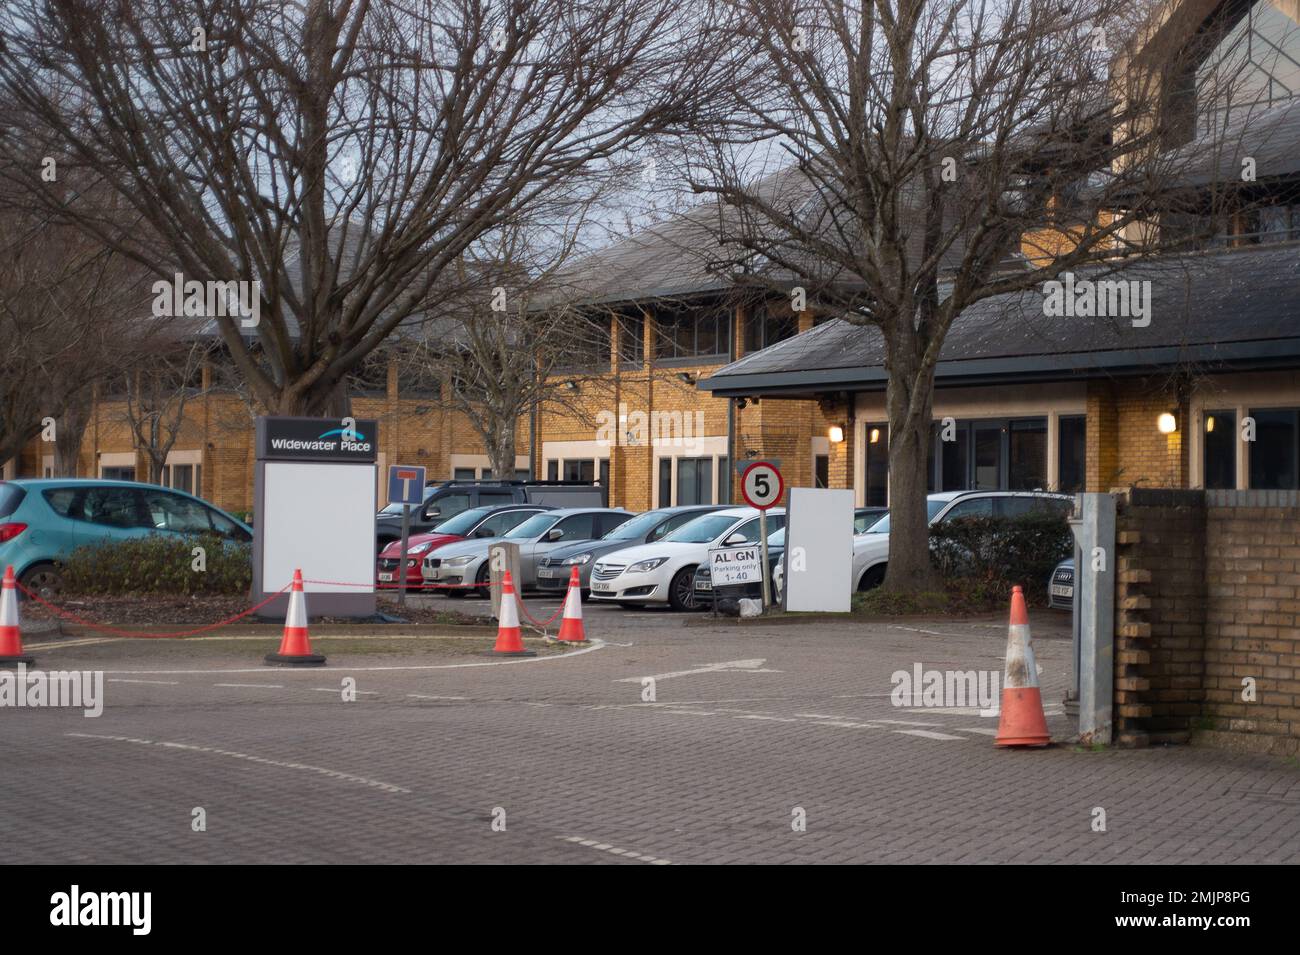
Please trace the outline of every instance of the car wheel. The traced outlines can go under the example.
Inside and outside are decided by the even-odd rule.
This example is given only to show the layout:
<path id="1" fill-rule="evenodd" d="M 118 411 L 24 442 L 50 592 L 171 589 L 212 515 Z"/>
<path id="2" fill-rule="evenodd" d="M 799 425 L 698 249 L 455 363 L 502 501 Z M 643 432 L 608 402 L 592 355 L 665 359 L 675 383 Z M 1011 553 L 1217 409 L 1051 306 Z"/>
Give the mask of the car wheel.
<path id="1" fill-rule="evenodd" d="M 669 603 L 674 611 L 694 611 L 697 607 L 693 583 L 696 566 L 689 566 L 682 569 L 673 577 L 669 587 Z"/>
<path id="2" fill-rule="evenodd" d="M 887 564 L 882 564 L 871 568 L 865 572 L 858 585 L 858 591 L 863 592 L 871 590 L 877 587 L 883 582 L 887 568 Z"/>
<path id="3" fill-rule="evenodd" d="M 490 579 L 490 570 L 489 561 L 485 560 L 481 566 L 476 576 L 476 586 L 474 589 L 475 596 L 486 599 L 490 599 L 490 591 L 489 587 Z"/>
<path id="4" fill-rule="evenodd" d="M 54 563 L 41 563 L 28 568 L 22 575 L 19 581 L 23 587 L 47 600 L 59 594 L 63 587 L 63 578 L 60 569 Z M 27 596 L 20 591 L 20 598 Z"/>

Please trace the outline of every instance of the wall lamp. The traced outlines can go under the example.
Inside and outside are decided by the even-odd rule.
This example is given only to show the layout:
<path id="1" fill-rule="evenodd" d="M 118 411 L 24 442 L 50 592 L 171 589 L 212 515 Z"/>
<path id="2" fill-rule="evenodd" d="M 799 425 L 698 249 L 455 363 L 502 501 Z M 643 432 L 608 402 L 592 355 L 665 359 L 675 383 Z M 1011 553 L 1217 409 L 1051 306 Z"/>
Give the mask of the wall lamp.
<path id="1" fill-rule="evenodd" d="M 1177 431 L 1177 419 L 1175 414 L 1171 412 L 1166 412 L 1160 414 L 1157 420 L 1157 427 L 1160 432 L 1167 435 Z"/>
<path id="2" fill-rule="evenodd" d="M 578 383 L 574 380 L 570 380 L 565 383 L 565 388 L 571 392 L 575 392 L 579 391 L 579 387 Z"/>
<path id="3" fill-rule="evenodd" d="M 694 373 L 686 372 L 681 372 L 676 376 L 679 380 L 688 385 L 693 385 L 697 382 L 697 377 Z"/>
<path id="4" fill-rule="evenodd" d="M 830 443 L 843 443 L 845 436 L 844 427 L 837 425 L 833 425 L 829 427 L 828 436 Z"/>

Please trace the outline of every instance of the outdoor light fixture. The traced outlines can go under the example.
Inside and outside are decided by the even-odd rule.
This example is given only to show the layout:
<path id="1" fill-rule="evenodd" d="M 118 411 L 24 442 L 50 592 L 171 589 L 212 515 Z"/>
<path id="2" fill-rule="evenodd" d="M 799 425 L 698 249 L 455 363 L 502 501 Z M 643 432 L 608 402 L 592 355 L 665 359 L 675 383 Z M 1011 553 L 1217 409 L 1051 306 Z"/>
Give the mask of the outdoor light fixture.
<path id="1" fill-rule="evenodd" d="M 1166 412 L 1159 415 L 1157 423 L 1158 428 L 1161 433 L 1166 434 L 1174 433 L 1177 429 L 1177 420 L 1175 414 L 1170 412 Z"/>
<path id="2" fill-rule="evenodd" d="M 869 441 L 872 444 L 878 444 L 881 436 L 880 429 L 874 427 L 870 432 Z"/>
<path id="3" fill-rule="evenodd" d="M 578 383 L 574 380 L 570 380 L 565 383 L 565 387 L 570 391 L 574 391 L 575 392 L 579 390 Z"/>
<path id="4" fill-rule="evenodd" d="M 1207 433 L 1212 433 L 1214 429 L 1215 420 L 1213 415 L 1207 415 L 1205 423 L 1205 429 Z"/>
<path id="5" fill-rule="evenodd" d="M 829 428 L 828 436 L 831 443 L 840 443 L 844 441 L 844 430 L 842 426 L 834 425 Z"/>
<path id="6" fill-rule="evenodd" d="M 688 385 L 694 385 L 696 381 L 696 376 L 692 373 L 686 372 L 682 372 L 677 375 L 679 380 Z"/>

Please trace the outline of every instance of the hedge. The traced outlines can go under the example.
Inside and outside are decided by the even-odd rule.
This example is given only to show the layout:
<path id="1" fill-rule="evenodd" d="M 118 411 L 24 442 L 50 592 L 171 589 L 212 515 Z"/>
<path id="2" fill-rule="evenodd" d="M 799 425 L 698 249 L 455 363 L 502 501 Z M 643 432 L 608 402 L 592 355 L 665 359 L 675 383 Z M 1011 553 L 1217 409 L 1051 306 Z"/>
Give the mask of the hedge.
<path id="1" fill-rule="evenodd" d="M 85 545 L 74 550 L 63 567 L 64 589 L 71 593 L 94 594 L 243 594 L 249 592 L 252 577 L 251 544 L 232 542 L 213 535 L 175 536 L 168 534 L 151 534 L 143 537 Z M 194 570 L 194 547 L 203 547 L 205 570 Z"/>
<path id="2" fill-rule="evenodd" d="M 1065 516 L 1041 512 L 1011 518 L 973 517 L 941 522 L 930 527 L 930 553 L 935 566 L 946 580 L 959 580 L 964 589 L 988 591 L 1001 596 L 1017 584 L 1023 586 L 1029 596 L 1038 597 L 1045 594 L 1051 572 L 1061 560 L 1073 554 L 1074 540 Z"/>

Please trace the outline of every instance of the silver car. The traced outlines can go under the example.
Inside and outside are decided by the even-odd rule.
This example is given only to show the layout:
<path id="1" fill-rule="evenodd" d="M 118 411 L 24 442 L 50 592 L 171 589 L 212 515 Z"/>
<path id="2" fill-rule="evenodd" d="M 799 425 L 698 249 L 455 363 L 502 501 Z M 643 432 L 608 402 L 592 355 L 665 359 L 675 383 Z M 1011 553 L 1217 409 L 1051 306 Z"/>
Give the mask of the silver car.
<path id="1" fill-rule="evenodd" d="M 518 589 L 530 588 L 536 585 L 535 571 L 538 558 L 550 551 L 577 541 L 589 541 L 600 537 L 632 518 L 632 513 L 620 509 L 598 508 L 568 508 L 542 512 L 521 523 L 501 537 L 466 541 L 445 545 L 425 558 L 420 568 L 426 587 L 453 597 L 476 591 L 485 594 L 490 572 L 487 555 L 492 544 L 503 541 L 520 545 L 520 580 L 515 582 Z"/>

